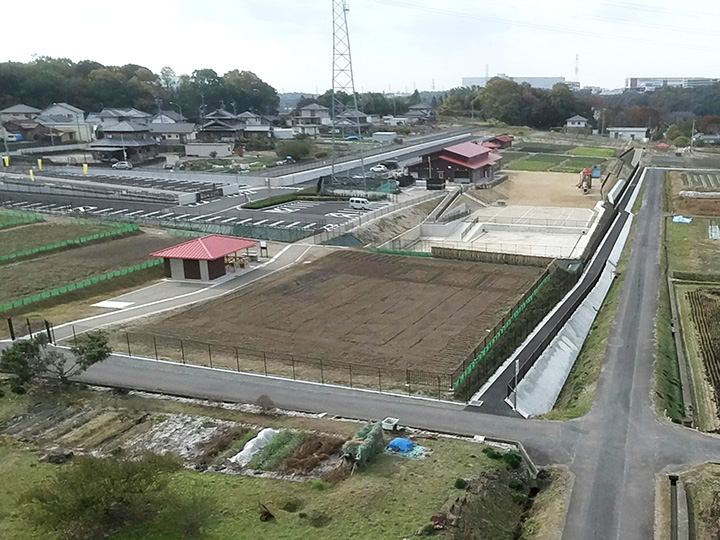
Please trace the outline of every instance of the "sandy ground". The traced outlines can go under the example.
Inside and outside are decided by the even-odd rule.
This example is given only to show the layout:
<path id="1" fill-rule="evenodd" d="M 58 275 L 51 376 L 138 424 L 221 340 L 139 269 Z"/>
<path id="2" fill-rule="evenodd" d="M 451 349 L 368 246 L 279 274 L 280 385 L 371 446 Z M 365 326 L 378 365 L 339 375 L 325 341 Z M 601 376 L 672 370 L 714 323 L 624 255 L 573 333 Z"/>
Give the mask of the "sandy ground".
<path id="1" fill-rule="evenodd" d="M 541 268 L 495 265 L 367 253 L 345 250 L 333 253 L 314 262 L 287 270 L 272 280 L 266 280 L 228 296 L 143 325 L 140 331 L 162 334 L 308 358 L 342 361 L 367 366 L 425 370 L 445 373 L 457 367 L 541 273 Z"/>
<path id="2" fill-rule="evenodd" d="M 601 198 L 599 183 L 595 183 L 588 194 L 583 194 L 582 190 L 575 187 L 579 179 L 579 175 L 570 173 L 540 172 L 522 171 L 509 171 L 508 179 L 498 187 L 507 195 L 507 205 L 514 205 L 593 208 Z"/>

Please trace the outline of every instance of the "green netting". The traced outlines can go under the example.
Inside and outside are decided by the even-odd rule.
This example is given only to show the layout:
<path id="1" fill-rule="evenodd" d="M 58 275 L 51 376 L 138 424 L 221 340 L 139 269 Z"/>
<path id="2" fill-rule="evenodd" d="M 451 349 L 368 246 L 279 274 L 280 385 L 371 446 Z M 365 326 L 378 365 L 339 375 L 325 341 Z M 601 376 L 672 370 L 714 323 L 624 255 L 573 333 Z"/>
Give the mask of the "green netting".
<path id="1" fill-rule="evenodd" d="M 536 296 L 540 290 L 552 276 L 548 274 L 528 297 L 515 311 L 508 320 L 499 330 L 482 350 L 479 354 L 468 366 L 453 384 L 456 390 L 462 383 L 474 370 L 488 353 L 495 344 L 517 318 L 526 308 Z"/>

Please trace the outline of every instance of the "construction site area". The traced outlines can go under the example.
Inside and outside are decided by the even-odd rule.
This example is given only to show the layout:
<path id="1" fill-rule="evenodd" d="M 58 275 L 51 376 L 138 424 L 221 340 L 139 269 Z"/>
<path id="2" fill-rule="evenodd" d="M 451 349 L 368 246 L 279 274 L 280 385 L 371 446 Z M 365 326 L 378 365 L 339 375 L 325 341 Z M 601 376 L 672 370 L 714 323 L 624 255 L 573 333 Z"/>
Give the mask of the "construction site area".
<path id="1" fill-rule="evenodd" d="M 558 172 L 507 171 L 503 173 L 505 179 L 490 187 L 485 186 L 463 190 L 438 220 L 429 220 L 379 246 L 388 249 L 430 253 L 433 247 L 439 247 L 555 258 L 577 258 L 581 256 L 596 224 L 602 215 L 602 187 L 598 181 L 583 186 L 578 174 Z"/>

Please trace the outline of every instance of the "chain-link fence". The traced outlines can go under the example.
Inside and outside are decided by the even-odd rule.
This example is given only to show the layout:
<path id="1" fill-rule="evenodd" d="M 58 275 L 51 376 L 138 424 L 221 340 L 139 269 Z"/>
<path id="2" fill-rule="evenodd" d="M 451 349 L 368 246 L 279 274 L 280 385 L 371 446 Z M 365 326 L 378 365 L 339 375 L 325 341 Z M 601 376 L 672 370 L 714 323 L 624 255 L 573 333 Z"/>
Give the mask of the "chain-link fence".
<path id="1" fill-rule="evenodd" d="M 262 350 L 222 343 L 211 343 L 165 335 L 118 331 L 110 333 L 111 345 L 116 353 L 145 358 L 265 375 L 305 381 L 413 395 L 420 395 L 441 399 L 453 399 L 451 374 L 409 369 L 393 369 L 319 358 L 308 357 L 267 350 Z M 74 325 L 70 336 L 63 340 L 70 345 L 77 336 L 90 329 Z"/>

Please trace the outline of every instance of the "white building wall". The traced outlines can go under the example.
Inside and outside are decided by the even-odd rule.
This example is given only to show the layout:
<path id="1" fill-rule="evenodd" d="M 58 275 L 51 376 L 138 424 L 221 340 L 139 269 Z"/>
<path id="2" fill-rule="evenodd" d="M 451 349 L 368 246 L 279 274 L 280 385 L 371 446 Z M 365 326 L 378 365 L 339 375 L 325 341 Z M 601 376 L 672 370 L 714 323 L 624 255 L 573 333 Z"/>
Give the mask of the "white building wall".
<path id="1" fill-rule="evenodd" d="M 182 259 L 170 259 L 171 275 L 172 279 L 185 279 L 184 268 Z"/>
<path id="2" fill-rule="evenodd" d="M 200 260 L 199 262 L 200 272 L 200 276 L 202 281 L 209 281 L 210 277 L 209 276 L 208 260 Z"/>

